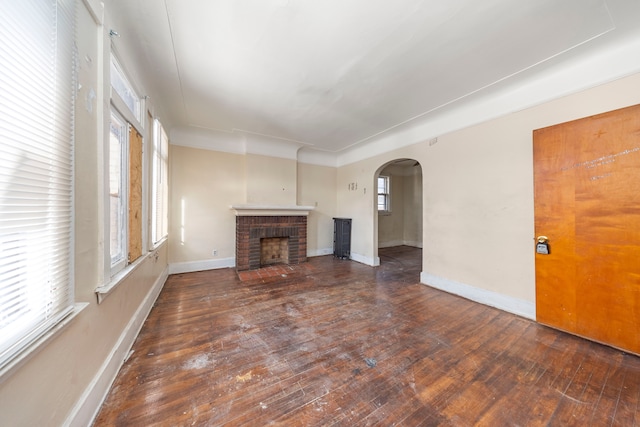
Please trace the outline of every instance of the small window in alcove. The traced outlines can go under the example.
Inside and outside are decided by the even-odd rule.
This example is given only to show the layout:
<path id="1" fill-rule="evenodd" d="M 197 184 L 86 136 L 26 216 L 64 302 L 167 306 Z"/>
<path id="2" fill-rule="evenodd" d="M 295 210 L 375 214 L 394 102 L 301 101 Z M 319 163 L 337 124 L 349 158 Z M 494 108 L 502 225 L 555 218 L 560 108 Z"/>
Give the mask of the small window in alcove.
<path id="1" fill-rule="evenodd" d="M 390 178 L 387 176 L 379 176 L 377 180 L 377 207 L 379 212 L 390 212 Z"/>

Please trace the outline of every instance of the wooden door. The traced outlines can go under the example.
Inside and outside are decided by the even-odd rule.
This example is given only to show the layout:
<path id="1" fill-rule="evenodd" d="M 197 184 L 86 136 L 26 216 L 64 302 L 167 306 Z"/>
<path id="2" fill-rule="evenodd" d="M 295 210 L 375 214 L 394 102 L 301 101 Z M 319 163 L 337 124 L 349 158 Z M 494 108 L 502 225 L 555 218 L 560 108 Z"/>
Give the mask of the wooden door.
<path id="1" fill-rule="evenodd" d="M 536 298 L 537 320 L 541 323 L 626 350 L 640 355 L 640 105 L 638 105 L 534 131 L 535 234 L 549 237 L 550 254 L 546 255 L 536 253 Z"/>

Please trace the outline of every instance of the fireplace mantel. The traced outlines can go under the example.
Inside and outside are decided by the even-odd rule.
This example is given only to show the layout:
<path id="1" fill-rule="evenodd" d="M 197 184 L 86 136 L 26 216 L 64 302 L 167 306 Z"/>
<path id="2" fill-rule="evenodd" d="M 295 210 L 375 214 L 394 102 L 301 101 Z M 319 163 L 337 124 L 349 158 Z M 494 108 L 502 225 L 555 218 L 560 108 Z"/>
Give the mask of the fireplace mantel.
<path id="1" fill-rule="evenodd" d="M 316 208 L 313 206 L 287 205 L 270 205 L 248 204 L 244 204 L 240 205 L 232 205 L 231 208 L 235 213 L 236 216 L 308 216 L 309 212 Z"/>

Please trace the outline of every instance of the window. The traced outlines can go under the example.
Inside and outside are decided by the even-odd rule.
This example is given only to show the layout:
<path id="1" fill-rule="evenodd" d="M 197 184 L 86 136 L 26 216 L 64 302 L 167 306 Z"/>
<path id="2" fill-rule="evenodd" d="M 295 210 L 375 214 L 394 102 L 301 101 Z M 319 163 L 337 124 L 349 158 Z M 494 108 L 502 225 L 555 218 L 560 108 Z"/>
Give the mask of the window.
<path id="1" fill-rule="evenodd" d="M 390 178 L 387 176 L 379 176 L 377 182 L 377 207 L 379 212 L 390 212 Z"/>
<path id="2" fill-rule="evenodd" d="M 74 0 L 42 1 L 36 0 L 4 1 L 0 18 L 0 28 L 5 28 L 0 43 L 3 58 L 0 62 L 0 177 L 0 366 L 4 366 L 17 354 L 42 336 L 72 311 L 74 302 L 73 285 L 73 144 L 75 72 L 74 39 Z"/>
<path id="3" fill-rule="evenodd" d="M 154 134 L 152 172 L 152 230 L 151 235 L 152 245 L 155 246 L 163 240 L 168 234 L 168 222 L 167 218 L 168 210 L 168 138 L 160 122 L 156 119 L 154 122 Z"/>
<path id="4" fill-rule="evenodd" d="M 111 57 L 110 76 L 111 85 L 113 89 L 119 96 L 137 122 L 141 122 L 141 99 L 133 88 L 129 82 L 116 58 L 113 56 Z"/>
<path id="5" fill-rule="evenodd" d="M 106 161 L 108 199 L 107 203 L 109 223 L 105 229 L 109 243 L 108 254 L 105 253 L 106 265 L 106 276 L 112 277 L 142 255 L 142 223 L 143 186 L 142 161 L 143 143 L 141 135 L 142 127 L 140 120 L 142 102 L 124 74 L 117 60 L 111 56 L 110 80 L 112 89 Z"/>
<path id="6" fill-rule="evenodd" d="M 127 209 L 126 186 L 127 169 L 126 165 L 128 149 L 128 123 L 123 120 L 117 113 L 112 111 L 110 123 L 109 152 L 109 211 L 110 225 L 109 229 L 110 235 L 110 246 L 111 266 L 115 267 L 124 263 L 125 259 L 127 237 L 126 228 Z"/>

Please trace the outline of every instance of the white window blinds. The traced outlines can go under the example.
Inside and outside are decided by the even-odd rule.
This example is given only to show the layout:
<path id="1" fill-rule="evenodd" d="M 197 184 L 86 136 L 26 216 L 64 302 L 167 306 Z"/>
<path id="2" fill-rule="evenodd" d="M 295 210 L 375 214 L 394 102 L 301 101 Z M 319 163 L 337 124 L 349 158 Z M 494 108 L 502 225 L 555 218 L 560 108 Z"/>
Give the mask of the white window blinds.
<path id="1" fill-rule="evenodd" d="M 46 332 L 71 311 L 73 305 L 72 254 L 73 200 L 73 96 L 75 87 L 74 44 L 74 0 L 0 0 L 0 127 L 0 367 L 6 364 L 12 357 Z"/>

